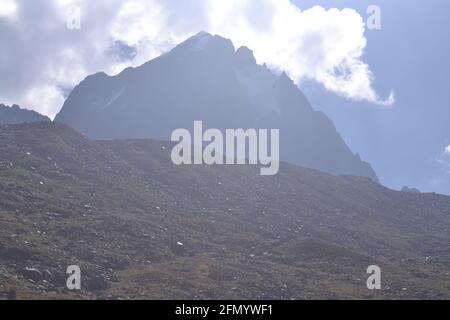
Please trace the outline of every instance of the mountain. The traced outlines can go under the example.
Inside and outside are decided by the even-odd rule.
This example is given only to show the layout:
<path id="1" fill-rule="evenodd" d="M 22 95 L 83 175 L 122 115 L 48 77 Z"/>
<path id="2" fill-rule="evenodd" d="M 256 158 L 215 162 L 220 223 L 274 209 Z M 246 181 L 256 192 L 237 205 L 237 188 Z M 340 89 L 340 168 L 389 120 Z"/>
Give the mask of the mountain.
<path id="1" fill-rule="evenodd" d="M 403 192 L 412 193 L 421 193 L 419 192 L 421 191 L 416 188 L 409 188 L 408 186 L 404 186 L 401 191 Z"/>
<path id="2" fill-rule="evenodd" d="M 0 103 L 0 124 L 16 124 L 26 122 L 50 121 L 50 119 L 36 112 L 31 110 L 21 109 L 18 105 L 14 105 L 10 107 Z"/>
<path id="3" fill-rule="evenodd" d="M 116 76 L 111 77 L 102 72 L 89 76 L 73 89 L 55 120 L 69 125 L 95 139 L 151 138 L 161 140 L 169 140 L 173 130 L 179 128 L 192 128 L 194 120 L 203 120 L 205 128 L 280 128 L 280 156 L 282 160 L 331 173 L 362 176 L 378 181 L 376 174 L 369 164 L 363 161 L 350 150 L 337 131 L 330 119 L 321 112 L 314 111 L 304 95 L 286 74 L 276 75 L 265 66 L 257 64 L 251 50 L 245 47 L 235 50 L 231 40 L 201 32 L 182 43 L 169 52 L 136 68 L 128 68 Z"/>
<path id="4" fill-rule="evenodd" d="M 0 297 L 35 298 L 74 298 L 251 299 L 336 299 L 353 298 L 448 299 L 450 295 L 449 271 L 450 267 L 450 197 L 433 194 L 414 194 L 390 190 L 364 177 L 335 176 L 285 163 L 280 163 L 280 173 L 275 176 L 260 176 L 257 166 L 174 166 L 170 159 L 172 143 L 148 140 L 94 141 L 63 124 L 39 121 L 39 123 L 0 126 Z M 72 293 L 66 289 L 66 267 L 79 264 L 82 274 L 82 291 Z M 368 265 L 379 265 L 382 271 L 382 290 L 369 291 L 366 286 Z"/>

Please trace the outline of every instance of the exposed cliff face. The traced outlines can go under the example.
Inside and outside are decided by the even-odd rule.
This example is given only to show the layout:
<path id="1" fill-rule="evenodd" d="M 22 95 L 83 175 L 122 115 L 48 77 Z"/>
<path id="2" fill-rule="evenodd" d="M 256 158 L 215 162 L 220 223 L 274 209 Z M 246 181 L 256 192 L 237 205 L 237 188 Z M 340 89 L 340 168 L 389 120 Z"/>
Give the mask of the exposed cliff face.
<path id="1" fill-rule="evenodd" d="M 230 40 L 204 33 L 200 33 L 176 47 L 171 51 L 137 68 L 129 68 L 113 78 L 101 73 L 89 76 L 72 91 L 55 120 L 66 123 L 95 139 L 146 138 L 169 140 L 172 131 L 177 128 L 191 128 L 194 120 L 203 120 L 205 127 L 220 128 L 280 128 L 280 151 L 282 160 L 332 173 L 365 176 L 377 181 L 376 175 L 371 166 L 352 153 L 335 128 L 331 120 L 322 113 L 314 111 L 304 95 L 286 74 L 276 75 L 264 66 L 258 65 L 250 49 L 243 47 L 236 50 Z"/>

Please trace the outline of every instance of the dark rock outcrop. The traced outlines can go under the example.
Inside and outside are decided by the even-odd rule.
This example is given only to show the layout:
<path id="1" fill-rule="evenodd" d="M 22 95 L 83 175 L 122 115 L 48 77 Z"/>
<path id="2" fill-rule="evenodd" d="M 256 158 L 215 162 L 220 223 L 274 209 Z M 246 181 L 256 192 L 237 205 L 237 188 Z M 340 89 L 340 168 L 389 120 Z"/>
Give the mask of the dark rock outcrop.
<path id="1" fill-rule="evenodd" d="M 50 121 L 48 117 L 42 115 L 34 111 L 25 109 L 21 109 L 18 105 L 7 106 L 3 104 L 0 104 L 0 124 L 15 124 L 27 122 Z"/>

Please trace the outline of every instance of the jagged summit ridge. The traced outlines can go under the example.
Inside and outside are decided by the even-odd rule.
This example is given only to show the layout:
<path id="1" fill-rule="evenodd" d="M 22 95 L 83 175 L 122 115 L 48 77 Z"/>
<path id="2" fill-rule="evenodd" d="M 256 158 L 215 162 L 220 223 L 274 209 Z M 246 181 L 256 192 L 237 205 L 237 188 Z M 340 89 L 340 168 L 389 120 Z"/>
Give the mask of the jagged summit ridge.
<path id="1" fill-rule="evenodd" d="M 5 104 L 0 104 L 0 124 L 14 124 L 26 122 L 49 121 L 51 120 L 47 117 L 42 115 L 34 111 L 20 108 L 21 107 L 15 104 L 11 106 L 3 105 Z"/>

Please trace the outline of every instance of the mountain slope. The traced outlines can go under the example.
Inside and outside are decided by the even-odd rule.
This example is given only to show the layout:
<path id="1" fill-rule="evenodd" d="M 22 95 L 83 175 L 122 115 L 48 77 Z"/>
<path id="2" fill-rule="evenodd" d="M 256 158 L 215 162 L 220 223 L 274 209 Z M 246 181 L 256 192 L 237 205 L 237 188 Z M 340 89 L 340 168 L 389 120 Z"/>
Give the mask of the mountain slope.
<path id="1" fill-rule="evenodd" d="M 11 106 L 11 107 L 0 104 L 0 124 L 16 124 L 26 122 L 51 121 L 50 119 L 34 111 L 30 110 L 22 109 L 16 105 Z"/>
<path id="2" fill-rule="evenodd" d="M 135 140 L 95 142 L 64 125 L 52 123 L 0 126 L 0 295 L 14 290 L 19 298 L 55 297 L 114 298 L 227 298 L 272 299 L 357 298 L 449 298 L 450 238 L 450 197 L 431 194 L 413 194 L 391 191 L 365 178 L 346 176 L 339 177 L 283 163 L 277 176 L 263 178 L 255 166 L 173 166 L 170 160 L 171 143 L 146 140 Z M 82 271 L 82 292 L 72 293 L 65 289 L 66 266 L 78 264 Z M 373 263 L 382 267 L 383 290 L 374 292 L 366 289 L 366 268 Z"/>
<path id="3" fill-rule="evenodd" d="M 253 54 L 248 48 L 242 47 L 236 50 L 230 40 L 204 33 L 200 33 L 176 47 L 171 51 L 137 68 L 129 68 L 111 78 L 102 72 L 88 77 L 72 91 L 55 120 L 69 125 L 95 139 L 151 138 L 161 140 L 169 140 L 173 130 L 179 128 L 192 128 L 194 120 L 203 120 L 205 128 L 279 128 L 281 132 L 280 141 L 280 155 L 282 160 L 335 174 L 348 174 L 368 177 L 378 182 L 375 172 L 369 164 L 364 162 L 350 150 L 336 130 L 331 120 L 322 113 L 314 111 L 304 95 L 286 74 L 276 75 L 264 66 L 256 64 Z"/>

